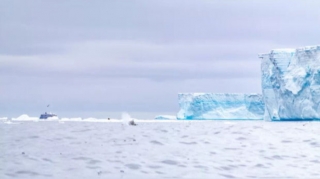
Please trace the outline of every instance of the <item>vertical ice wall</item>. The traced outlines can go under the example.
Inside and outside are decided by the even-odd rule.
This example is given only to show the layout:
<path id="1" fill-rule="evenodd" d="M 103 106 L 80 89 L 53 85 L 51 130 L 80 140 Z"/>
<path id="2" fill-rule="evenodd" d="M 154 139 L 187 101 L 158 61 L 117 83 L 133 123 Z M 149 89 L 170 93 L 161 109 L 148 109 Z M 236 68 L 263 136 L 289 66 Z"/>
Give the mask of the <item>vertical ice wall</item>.
<path id="1" fill-rule="evenodd" d="M 261 94 L 236 94 L 222 93 L 224 94 L 216 93 L 182 93 L 178 95 L 179 100 L 180 110 L 177 116 L 177 119 L 182 119 L 191 120 L 196 119 L 196 120 L 219 119 L 229 119 L 234 120 L 247 119 L 263 119 L 264 109 L 264 105 Z"/>
<path id="2" fill-rule="evenodd" d="M 272 50 L 270 54 L 259 55 L 262 61 L 261 69 L 262 73 L 262 87 L 265 104 L 265 120 L 315 120 L 320 119 L 320 46 L 310 46 L 312 47 L 307 47 L 295 49 L 288 49 Z"/>

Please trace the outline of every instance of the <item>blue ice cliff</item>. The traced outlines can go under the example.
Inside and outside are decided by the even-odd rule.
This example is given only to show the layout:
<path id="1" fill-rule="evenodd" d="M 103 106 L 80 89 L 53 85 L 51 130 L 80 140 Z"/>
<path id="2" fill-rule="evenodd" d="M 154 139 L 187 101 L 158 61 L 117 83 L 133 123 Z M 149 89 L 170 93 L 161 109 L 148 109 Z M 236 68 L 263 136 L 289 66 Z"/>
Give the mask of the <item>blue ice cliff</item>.
<path id="1" fill-rule="evenodd" d="M 320 46 L 310 46 L 312 47 L 307 47 L 295 49 L 285 49 L 273 50 L 268 54 L 259 55 L 262 61 L 261 69 L 262 71 L 262 90 L 265 103 L 265 114 L 264 116 L 265 120 L 279 121 L 292 120 L 320 120 Z"/>
<path id="2" fill-rule="evenodd" d="M 177 115 L 177 119 L 193 120 L 194 119 L 198 120 L 219 119 L 223 119 L 238 120 L 245 119 L 243 120 L 254 119 L 263 119 L 264 111 L 264 104 L 262 95 L 258 94 L 243 94 L 211 93 L 182 93 L 178 95 L 180 110 Z"/>

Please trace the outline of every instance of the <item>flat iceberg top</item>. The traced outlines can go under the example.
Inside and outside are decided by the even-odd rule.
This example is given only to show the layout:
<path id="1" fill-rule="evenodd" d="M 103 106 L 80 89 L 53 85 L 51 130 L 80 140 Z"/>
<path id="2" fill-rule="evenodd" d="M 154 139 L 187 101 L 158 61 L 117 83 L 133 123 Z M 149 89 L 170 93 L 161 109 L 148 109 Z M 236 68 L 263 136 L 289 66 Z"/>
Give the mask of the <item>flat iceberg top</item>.
<path id="1" fill-rule="evenodd" d="M 268 56 L 272 54 L 293 54 L 297 52 L 310 51 L 314 50 L 318 50 L 320 49 L 320 45 L 316 45 L 312 46 L 308 46 L 295 48 L 285 48 L 273 49 L 269 52 L 271 53 L 262 53 L 258 54 L 258 57 L 261 58 Z"/>
<path id="2" fill-rule="evenodd" d="M 270 53 L 292 53 L 298 51 L 314 50 L 320 49 L 320 45 L 316 45 L 312 46 L 307 46 L 295 48 L 284 48 L 276 49 L 272 49 Z"/>
<path id="3" fill-rule="evenodd" d="M 301 47 L 297 48 L 297 51 L 303 51 L 316 50 L 320 50 L 320 45 L 315 45 L 317 46 L 309 46 Z"/>
<path id="4" fill-rule="evenodd" d="M 286 48 L 282 49 L 275 49 L 271 50 L 271 53 L 293 53 L 297 50 L 296 49 Z"/>
<path id="5" fill-rule="evenodd" d="M 178 95 L 191 95 L 196 96 L 205 95 L 209 94 L 219 96 L 223 96 L 230 95 L 228 96 L 232 95 L 236 96 L 237 94 L 237 96 L 252 95 L 262 95 L 258 93 L 244 93 L 246 94 L 242 93 L 208 93 L 204 92 L 190 93 L 186 92 L 188 93 L 178 93 Z"/>

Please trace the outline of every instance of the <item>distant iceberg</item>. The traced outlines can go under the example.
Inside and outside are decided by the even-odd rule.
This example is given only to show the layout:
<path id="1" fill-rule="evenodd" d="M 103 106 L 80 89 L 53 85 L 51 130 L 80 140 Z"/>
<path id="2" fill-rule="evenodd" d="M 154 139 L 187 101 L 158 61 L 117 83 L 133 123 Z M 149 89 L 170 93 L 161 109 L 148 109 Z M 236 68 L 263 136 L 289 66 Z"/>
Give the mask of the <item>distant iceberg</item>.
<path id="1" fill-rule="evenodd" d="M 241 94 L 219 93 L 182 93 L 178 95 L 180 110 L 177 115 L 177 119 L 194 120 L 210 120 L 215 119 L 244 120 L 259 120 L 263 119 L 264 111 L 264 105 L 263 98 L 261 94 Z"/>
<path id="2" fill-rule="evenodd" d="M 0 121 L 7 121 L 8 119 L 8 117 L 0 117 Z"/>
<path id="3" fill-rule="evenodd" d="M 293 49 L 283 49 L 273 50 L 268 54 L 259 55 L 262 60 L 261 71 L 262 69 L 262 88 L 264 99 L 266 106 L 264 119 L 277 121 L 282 120 L 320 120 L 320 46 L 310 46 L 308 47 Z"/>
<path id="4" fill-rule="evenodd" d="M 178 118 L 176 116 L 168 115 L 159 115 L 155 117 L 155 119 L 160 120 L 175 120 Z"/>
<path id="5" fill-rule="evenodd" d="M 37 121 L 40 119 L 37 117 L 31 117 L 26 114 L 24 114 L 22 115 L 17 118 L 12 118 L 12 121 Z"/>

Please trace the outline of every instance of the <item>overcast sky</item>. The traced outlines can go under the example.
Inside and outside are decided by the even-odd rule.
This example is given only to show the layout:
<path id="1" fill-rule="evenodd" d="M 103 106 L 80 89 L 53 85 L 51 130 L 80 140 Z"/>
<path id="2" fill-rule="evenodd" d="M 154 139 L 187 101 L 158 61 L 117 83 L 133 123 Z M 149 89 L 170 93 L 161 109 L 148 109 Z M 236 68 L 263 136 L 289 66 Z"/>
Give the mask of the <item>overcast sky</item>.
<path id="1" fill-rule="evenodd" d="M 46 0 L 0 0 L 0 116 L 16 117 L 22 114 L 37 116 L 46 110 L 46 105 L 51 104 L 50 110 L 62 117 L 119 117 L 122 111 L 126 111 L 138 118 L 151 118 L 157 114 L 175 114 L 178 110 L 177 92 L 210 92 L 261 93 L 260 80 L 260 61 L 258 54 L 267 52 L 275 48 L 292 48 L 310 45 L 318 45 L 320 40 L 320 0 L 314 0 L 158 0 L 93 0 Z"/>

